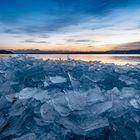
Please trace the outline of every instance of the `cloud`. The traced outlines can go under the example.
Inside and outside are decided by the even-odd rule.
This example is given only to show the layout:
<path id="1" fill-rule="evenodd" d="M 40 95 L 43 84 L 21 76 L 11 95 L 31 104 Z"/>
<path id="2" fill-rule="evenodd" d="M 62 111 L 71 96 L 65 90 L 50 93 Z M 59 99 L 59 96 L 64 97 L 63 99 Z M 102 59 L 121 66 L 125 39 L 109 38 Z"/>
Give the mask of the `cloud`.
<path id="1" fill-rule="evenodd" d="M 62 33 L 64 29 L 74 24 L 79 21 L 80 23 L 81 19 L 79 15 L 75 15 L 71 17 L 70 15 L 64 15 L 58 16 L 54 15 L 50 16 L 51 15 L 46 15 L 42 14 L 44 15 L 34 15 L 34 18 L 32 18 L 32 16 L 25 17 L 18 22 L 15 22 L 15 24 L 9 24 L 9 25 L 1 23 L 1 21 L 0 20 L 0 25 L 2 28 L 0 29 L 0 33 L 9 34 L 14 34 L 31 35 L 38 36 L 40 38 L 46 38 L 50 37 L 50 34 L 53 33 Z"/>
<path id="2" fill-rule="evenodd" d="M 6 30 L 2 31 L 3 33 L 12 34 L 19 34 L 19 32 L 13 29 L 4 29 Z"/>
<path id="3" fill-rule="evenodd" d="M 6 0 L 4 1 L 0 1 L 0 22 L 4 23 L 5 24 L 17 24 L 17 26 L 21 25 L 23 26 L 18 29 L 23 32 L 29 33 L 46 32 L 53 32 L 58 30 L 59 29 L 81 22 L 81 20 L 86 18 L 86 17 L 90 16 L 97 17 L 95 16 L 103 17 L 109 13 L 113 12 L 112 11 L 127 5 L 132 6 L 140 3 L 139 0 L 133 0 L 135 1 L 129 0 L 125 1 L 119 0 L 116 1 L 112 0 L 58 0 L 60 1 L 54 0 L 41 0 L 37 1 L 31 0 L 25 0 L 21 2 L 17 1 L 19 0 L 14 0 L 14 2 L 8 1 L 10 0 Z M 43 22 L 38 25 L 35 21 L 35 20 L 31 21 L 33 25 L 24 24 L 24 25 L 20 22 L 25 19 L 29 16 L 32 17 L 30 18 L 35 17 L 37 21 L 40 20 Z M 94 30 L 96 28 L 101 28 L 105 25 L 100 26 L 91 28 Z M 54 17 L 54 19 L 48 18 L 47 14 L 48 15 Z M 43 17 L 40 15 L 44 15 Z"/>
<path id="4" fill-rule="evenodd" d="M 113 48 L 115 49 L 120 50 L 126 49 L 129 50 L 131 49 L 131 50 L 135 49 L 133 50 L 138 49 L 140 49 L 140 42 L 129 42 L 131 43 L 126 43 L 121 45 L 117 45 Z"/>
<path id="5" fill-rule="evenodd" d="M 55 33 L 65 33 L 70 26 L 76 26 L 85 22 L 85 23 L 89 20 L 99 18 L 101 19 L 101 22 L 97 24 L 92 22 L 87 25 L 86 29 L 92 30 L 95 31 L 98 29 L 102 29 L 106 28 L 111 27 L 113 26 L 112 21 L 108 21 L 107 23 L 103 22 L 102 21 L 103 18 L 107 16 L 115 10 L 125 5 L 132 6 L 134 6 L 131 4 L 136 4 L 140 3 L 136 0 L 133 3 L 132 0 L 123 1 L 121 0 L 113 1 L 115 0 L 86 0 L 88 1 L 82 0 L 58 0 L 60 1 L 52 0 L 42 0 L 38 1 L 30 0 L 28 1 L 26 0 L 21 3 L 17 0 L 14 0 L 14 5 L 11 5 L 9 0 L 5 0 L 5 2 L 0 2 L 0 23 L 4 23 L 4 25 L 5 25 L 9 24 L 7 29 L 2 32 L 9 34 L 20 34 L 37 35 L 39 36 L 43 35 L 47 35 Z M 16 25 L 10 28 L 10 25 L 14 25 L 12 24 Z M 83 41 L 78 41 L 81 42 L 85 42 Z"/>
<path id="6" fill-rule="evenodd" d="M 36 41 L 31 39 L 27 39 L 22 42 L 29 43 L 40 43 L 44 44 L 45 43 L 49 43 L 45 41 Z"/>
<path id="7" fill-rule="evenodd" d="M 68 39 L 65 41 L 70 42 L 74 43 L 72 42 L 77 43 L 75 42 L 80 43 L 84 43 L 85 41 L 85 43 L 89 42 L 87 43 L 92 42 L 97 42 L 92 40 L 86 39 Z"/>
<path id="8" fill-rule="evenodd" d="M 68 16 L 61 15 L 63 16 L 53 16 L 52 19 L 46 19 L 48 18 L 44 16 L 43 19 L 42 19 L 40 24 L 36 24 L 35 21 L 31 21 L 33 22 L 29 25 L 28 24 L 23 26 L 24 27 L 20 27 L 19 30 L 22 32 L 29 34 L 36 34 L 40 33 L 41 34 L 45 33 L 47 34 L 61 31 L 62 33 L 62 29 L 66 28 L 66 27 L 70 26 L 79 21 L 81 21 L 81 20 L 78 15 L 72 16 L 73 17 L 66 15 Z"/>
<path id="9" fill-rule="evenodd" d="M 42 34 L 42 35 L 37 36 L 40 38 L 49 38 L 49 35 Z"/>

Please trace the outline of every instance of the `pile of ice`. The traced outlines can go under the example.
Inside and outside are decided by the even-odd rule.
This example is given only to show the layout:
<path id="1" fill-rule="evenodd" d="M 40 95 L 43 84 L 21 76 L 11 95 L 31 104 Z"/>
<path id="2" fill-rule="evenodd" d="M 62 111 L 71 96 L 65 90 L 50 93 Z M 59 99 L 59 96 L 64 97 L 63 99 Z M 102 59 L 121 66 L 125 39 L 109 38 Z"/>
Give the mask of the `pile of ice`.
<path id="1" fill-rule="evenodd" d="M 0 59 L 0 140 L 140 140 L 140 64 L 136 65 L 129 65 L 121 66 L 113 64 L 102 64 L 99 62 L 89 62 L 70 60 L 47 60 L 45 61 L 22 56 L 12 57 Z"/>

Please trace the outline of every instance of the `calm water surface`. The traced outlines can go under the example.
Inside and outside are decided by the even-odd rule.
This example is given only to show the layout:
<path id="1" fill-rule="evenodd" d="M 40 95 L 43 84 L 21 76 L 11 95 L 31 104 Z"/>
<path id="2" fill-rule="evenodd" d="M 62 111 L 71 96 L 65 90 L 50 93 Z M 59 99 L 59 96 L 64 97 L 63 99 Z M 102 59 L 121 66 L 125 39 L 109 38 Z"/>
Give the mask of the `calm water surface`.
<path id="1" fill-rule="evenodd" d="M 137 64 L 139 63 L 140 65 L 140 55 L 104 55 L 100 54 L 102 55 L 89 54 L 85 55 L 86 54 L 28 54 L 28 56 L 31 56 L 38 59 L 42 59 L 46 60 L 47 59 L 51 59 L 55 60 L 56 59 L 60 59 L 65 60 L 69 58 L 76 60 L 92 61 L 101 61 L 103 63 L 108 63 L 123 64 L 128 64 L 126 63 L 133 64 Z M 3 54 L 1 56 L 0 54 L 0 58 L 4 57 L 13 56 L 18 56 L 14 54 L 7 55 Z"/>

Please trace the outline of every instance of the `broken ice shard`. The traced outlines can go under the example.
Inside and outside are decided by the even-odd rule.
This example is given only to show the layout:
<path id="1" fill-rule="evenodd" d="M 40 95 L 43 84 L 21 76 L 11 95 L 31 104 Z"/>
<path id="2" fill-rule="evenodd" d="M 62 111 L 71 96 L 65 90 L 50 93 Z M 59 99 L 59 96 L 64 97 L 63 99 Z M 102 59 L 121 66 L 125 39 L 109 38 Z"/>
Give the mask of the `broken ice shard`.
<path id="1" fill-rule="evenodd" d="M 73 90 L 77 90 L 80 85 L 79 81 L 74 78 L 70 73 L 68 73 L 69 79 L 71 83 L 71 85 L 73 89 Z"/>
<path id="2" fill-rule="evenodd" d="M 64 97 L 66 96 L 58 95 L 60 96 L 56 97 L 53 99 L 52 100 L 53 105 L 55 110 L 59 113 L 60 113 L 60 115 L 64 116 L 68 116 L 70 114 L 70 110 L 68 106 L 68 102 L 66 98 Z"/>
<path id="3" fill-rule="evenodd" d="M 87 96 L 87 102 L 89 105 L 92 104 L 99 102 L 101 102 L 105 99 L 104 98 L 103 94 L 99 87 L 96 87 L 96 88 L 88 90 L 87 93 L 88 93 Z"/>
<path id="4" fill-rule="evenodd" d="M 50 77 L 50 81 L 55 84 L 59 83 L 63 83 L 67 81 L 67 79 L 61 76 L 56 76 L 54 77 Z"/>
<path id="5" fill-rule="evenodd" d="M 139 109 L 139 105 L 136 99 L 132 99 L 131 98 L 130 103 L 134 108 Z"/>
<path id="6" fill-rule="evenodd" d="M 56 114 L 52 104 L 51 102 L 49 103 L 44 103 L 40 108 L 40 112 L 42 119 L 46 122 L 50 123 L 54 121 L 55 121 L 55 114 Z"/>

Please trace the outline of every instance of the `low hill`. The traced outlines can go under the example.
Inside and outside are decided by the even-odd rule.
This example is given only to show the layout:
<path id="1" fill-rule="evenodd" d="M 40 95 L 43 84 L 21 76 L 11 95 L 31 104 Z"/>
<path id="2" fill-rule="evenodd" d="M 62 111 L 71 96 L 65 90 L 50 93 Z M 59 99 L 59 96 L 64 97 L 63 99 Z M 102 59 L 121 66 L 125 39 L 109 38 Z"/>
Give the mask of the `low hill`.
<path id="1" fill-rule="evenodd" d="M 53 51 L 38 50 L 14 50 L 12 51 L 16 54 L 140 54 L 140 50 L 118 50 L 104 51 L 100 52 L 102 51 L 94 51 L 86 52 L 88 51 L 83 52 L 79 51 L 55 51 L 51 50 Z"/>
<path id="2" fill-rule="evenodd" d="M 15 54 L 13 52 L 5 50 L 0 50 L 0 54 Z"/>

